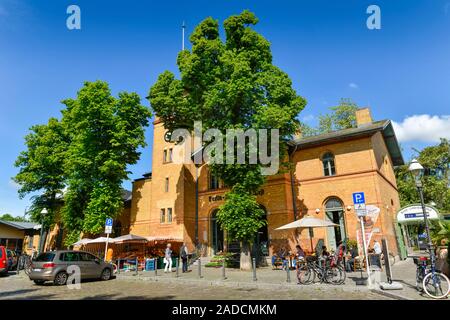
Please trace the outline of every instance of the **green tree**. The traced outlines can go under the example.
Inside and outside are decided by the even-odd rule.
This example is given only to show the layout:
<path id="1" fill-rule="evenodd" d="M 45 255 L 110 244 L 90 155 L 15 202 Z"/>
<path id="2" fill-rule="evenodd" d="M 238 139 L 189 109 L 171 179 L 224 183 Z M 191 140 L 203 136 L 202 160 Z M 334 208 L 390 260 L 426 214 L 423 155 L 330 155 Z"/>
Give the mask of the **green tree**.
<path id="1" fill-rule="evenodd" d="M 344 129 L 356 127 L 356 116 L 355 114 L 358 109 L 358 105 L 348 98 L 342 98 L 338 106 L 330 107 L 331 113 L 319 116 L 319 122 L 318 133 L 325 133 Z"/>
<path id="2" fill-rule="evenodd" d="M 64 187 L 65 178 L 63 166 L 65 156 L 68 144 L 68 140 L 61 123 L 56 118 L 50 118 L 46 125 L 36 125 L 30 128 L 31 132 L 25 137 L 26 150 L 22 151 L 15 162 L 15 166 L 19 168 L 19 173 L 12 179 L 21 186 L 18 191 L 20 199 L 29 194 L 33 194 L 31 199 L 32 205 L 29 212 L 32 220 L 42 223 L 45 231 L 54 223 L 54 217 L 60 201 L 57 196 L 61 194 Z M 44 207 L 48 212 L 47 216 L 42 217 L 41 212 Z"/>
<path id="3" fill-rule="evenodd" d="M 356 112 L 358 109 L 358 105 L 348 98 L 342 98 L 337 106 L 330 107 L 331 112 L 326 114 L 319 115 L 319 122 L 317 127 L 312 127 L 304 123 L 301 123 L 301 127 L 302 136 L 307 137 L 350 128 L 353 128 L 357 126 L 356 121 Z"/>
<path id="4" fill-rule="evenodd" d="M 70 231 L 65 243 L 70 244 L 77 240 L 81 231 L 88 233 L 99 233 L 103 229 L 105 218 L 110 217 L 114 218 L 122 209 L 121 186 L 123 180 L 128 178 L 127 165 L 135 164 L 141 155 L 137 148 L 146 146 L 144 134 L 145 127 L 149 125 L 150 112 L 147 108 L 141 105 L 139 96 L 135 93 L 120 92 L 118 99 L 112 96 L 107 83 L 100 81 L 86 82 L 77 95 L 77 99 L 67 99 L 63 101 L 66 107 L 62 112 L 63 116 L 62 123 L 70 141 L 65 157 L 64 167 L 67 177 L 67 191 L 64 197 L 65 204 L 62 210 L 62 216 L 64 224 Z"/>
<path id="5" fill-rule="evenodd" d="M 450 183 L 449 176 L 450 172 L 449 168 L 450 164 L 450 145 L 448 139 L 441 139 L 440 143 L 434 146 L 430 146 L 425 148 L 418 154 L 417 159 L 425 169 L 425 174 L 422 179 L 423 185 L 423 190 L 425 203 L 435 203 L 435 207 L 441 212 L 445 213 L 450 212 Z M 408 169 L 409 164 L 406 164 L 395 169 L 401 204 L 403 206 L 421 202 L 413 179 Z"/>
<path id="6" fill-rule="evenodd" d="M 29 221 L 25 218 L 20 216 L 12 216 L 12 215 L 8 213 L 4 213 L 6 214 L 0 215 L 0 220 L 15 222 L 27 222 Z"/>
<path id="7" fill-rule="evenodd" d="M 169 71 L 162 73 L 150 90 L 149 97 L 153 111 L 163 120 L 165 128 L 170 131 L 180 128 L 193 129 L 194 120 L 202 121 L 203 129 L 215 128 L 225 133 L 227 129 L 245 129 L 252 128 L 279 129 L 281 141 L 287 140 L 297 129 L 299 124 L 296 117 L 306 104 L 305 100 L 296 93 L 287 74 L 272 64 L 272 55 L 269 42 L 250 27 L 259 21 L 254 14 L 246 10 L 238 15 L 231 16 L 224 21 L 225 37 L 224 42 L 219 36 L 219 23 L 210 17 L 201 22 L 195 29 L 190 38 L 193 49 L 180 51 L 177 61 L 181 77 L 179 80 Z M 242 242 L 245 249 L 256 234 L 255 228 L 264 222 L 254 194 L 264 182 L 260 164 L 213 164 L 210 169 L 232 189 L 226 196 L 226 204 L 219 210 L 218 218 L 222 226 L 233 238 Z M 241 254 L 241 268 L 250 268 L 248 251 Z M 280 157 L 286 153 L 286 145 L 280 144 Z M 245 150 L 248 155 L 250 146 Z"/>

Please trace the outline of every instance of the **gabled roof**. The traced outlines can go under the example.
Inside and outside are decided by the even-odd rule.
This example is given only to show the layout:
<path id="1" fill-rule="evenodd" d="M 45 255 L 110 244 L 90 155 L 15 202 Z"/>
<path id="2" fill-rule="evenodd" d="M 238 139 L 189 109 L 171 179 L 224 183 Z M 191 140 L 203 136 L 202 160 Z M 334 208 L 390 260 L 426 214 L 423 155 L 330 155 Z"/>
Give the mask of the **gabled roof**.
<path id="1" fill-rule="evenodd" d="M 32 222 L 20 222 L 12 221 L 0 220 L 0 224 L 8 225 L 9 226 L 15 228 L 19 230 L 25 230 L 36 229 L 40 229 L 40 224 Z"/>
<path id="2" fill-rule="evenodd" d="M 291 147 L 296 146 L 301 149 L 334 143 L 353 139 L 363 137 L 371 136 L 377 132 L 381 132 L 384 138 L 386 145 L 394 166 L 404 165 L 404 162 L 399 145 L 397 141 L 393 127 L 390 120 L 382 120 L 358 127 L 340 130 L 309 137 L 304 137 L 292 140 L 288 143 Z"/>

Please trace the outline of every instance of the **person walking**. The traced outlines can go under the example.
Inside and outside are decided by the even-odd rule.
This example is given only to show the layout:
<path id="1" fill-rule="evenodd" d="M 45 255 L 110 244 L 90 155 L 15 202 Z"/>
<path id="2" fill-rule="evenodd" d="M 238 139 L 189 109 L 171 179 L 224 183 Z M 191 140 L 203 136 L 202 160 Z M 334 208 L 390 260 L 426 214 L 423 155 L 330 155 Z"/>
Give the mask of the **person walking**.
<path id="1" fill-rule="evenodd" d="M 188 255 L 189 255 L 187 247 L 185 243 L 184 242 L 182 246 L 180 249 L 180 254 L 182 261 L 182 272 L 184 273 L 188 271 Z"/>
<path id="2" fill-rule="evenodd" d="M 170 272 L 172 272 L 172 254 L 171 245 L 172 244 L 168 243 L 165 251 L 165 255 L 164 259 L 165 267 L 164 271 L 165 273 Z"/>

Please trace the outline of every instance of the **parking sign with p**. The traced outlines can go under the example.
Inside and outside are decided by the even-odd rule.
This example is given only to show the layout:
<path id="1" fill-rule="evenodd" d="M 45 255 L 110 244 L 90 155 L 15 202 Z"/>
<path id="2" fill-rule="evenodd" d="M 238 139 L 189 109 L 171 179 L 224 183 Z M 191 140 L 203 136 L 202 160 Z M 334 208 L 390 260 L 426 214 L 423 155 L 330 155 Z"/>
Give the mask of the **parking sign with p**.
<path id="1" fill-rule="evenodd" d="M 365 202 L 364 192 L 356 192 L 358 193 L 353 193 L 353 203 L 356 204 L 364 204 Z"/>

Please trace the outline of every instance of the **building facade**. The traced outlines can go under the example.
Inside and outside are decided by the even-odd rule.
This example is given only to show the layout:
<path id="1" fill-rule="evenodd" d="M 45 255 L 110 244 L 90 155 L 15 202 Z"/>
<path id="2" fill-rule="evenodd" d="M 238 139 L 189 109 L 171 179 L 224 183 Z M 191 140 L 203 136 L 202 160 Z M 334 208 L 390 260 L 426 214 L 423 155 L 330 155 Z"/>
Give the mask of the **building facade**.
<path id="1" fill-rule="evenodd" d="M 394 224 L 395 215 L 400 205 L 393 167 L 404 163 L 390 120 L 372 122 L 369 108 L 357 110 L 357 127 L 311 137 L 298 137 L 289 143 L 289 159 L 293 166 L 293 171 L 268 177 L 257 198 L 266 215 L 267 227 L 262 228 L 256 238 L 257 242 L 266 245 L 269 255 L 281 246 L 289 246 L 292 250 L 298 243 L 307 250 L 323 244 L 334 250 L 339 240 L 356 239 L 359 226 L 352 202 L 352 192 L 365 192 L 366 202 L 379 208 L 380 212 L 374 226 L 373 238 L 387 238 L 391 252 L 398 252 Z M 239 245 L 228 239 L 216 220 L 217 210 L 223 202 L 227 189 L 209 171 L 207 165 L 197 167 L 193 164 L 178 164 L 173 162 L 174 144 L 164 140 L 166 132 L 162 122 L 156 120 L 154 124 L 152 172 L 133 182 L 129 227 L 130 233 L 143 236 L 186 242 L 192 251 L 197 237 L 204 250 L 204 255 L 212 255 L 218 251 L 235 249 Z M 307 215 L 335 222 L 340 227 L 309 230 L 278 231 L 274 229 Z M 198 176 L 198 220 L 196 216 L 196 184 Z"/>

